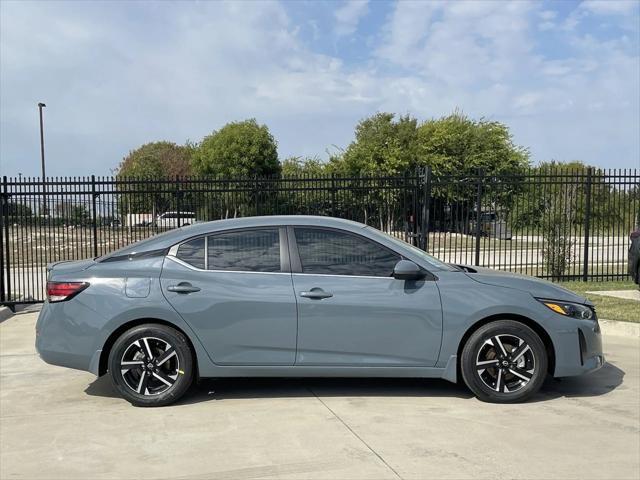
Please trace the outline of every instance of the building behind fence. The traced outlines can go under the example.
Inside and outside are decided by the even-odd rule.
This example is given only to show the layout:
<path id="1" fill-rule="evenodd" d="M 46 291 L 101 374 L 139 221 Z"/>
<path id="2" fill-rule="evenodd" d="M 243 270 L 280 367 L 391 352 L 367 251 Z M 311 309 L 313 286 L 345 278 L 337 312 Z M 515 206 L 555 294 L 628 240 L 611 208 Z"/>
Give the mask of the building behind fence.
<path id="1" fill-rule="evenodd" d="M 365 223 L 420 247 L 443 261 L 518 272 L 554 280 L 627 279 L 628 234 L 640 223 L 640 170 L 553 169 L 516 174 L 484 175 L 481 170 L 471 175 L 434 176 L 428 168 L 396 176 L 264 178 L 227 179 L 213 178 L 135 179 L 100 177 L 31 179 L 3 178 L 0 211 L 0 271 L 0 304 L 43 302 L 47 263 L 95 257 L 163 231 L 196 222 L 255 215 L 320 215 L 340 217 Z"/>

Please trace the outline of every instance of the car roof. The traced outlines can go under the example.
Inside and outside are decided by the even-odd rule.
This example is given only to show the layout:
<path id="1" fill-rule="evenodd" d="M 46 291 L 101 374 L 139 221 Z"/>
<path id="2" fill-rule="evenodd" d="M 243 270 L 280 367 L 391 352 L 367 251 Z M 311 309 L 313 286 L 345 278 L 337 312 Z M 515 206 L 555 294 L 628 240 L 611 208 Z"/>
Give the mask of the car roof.
<path id="1" fill-rule="evenodd" d="M 188 238 L 215 232 L 234 229 L 290 225 L 297 225 L 331 227 L 352 231 L 357 231 L 367 227 L 364 224 L 349 220 L 323 216 L 287 215 L 277 216 L 260 216 L 225 219 L 207 222 L 199 222 L 188 226 L 177 228 L 135 243 L 101 257 L 98 261 L 102 261 L 110 257 L 128 255 L 148 251 L 168 248 Z"/>
<path id="2" fill-rule="evenodd" d="M 365 228 L 364 224 L 349 220 L 325 216 L 297 215 L 279 215 L 275 216 L 259 216 L 225 219 L 207 222 L 197 223 L 193 225 L 181 228 L 184 233 L 188 232 L 190 236 L 200 234 L 194 232 L 201 231 L 204 233 L 211 231 L 216 231 L 229 229 L 257 227 L 264 226 L 299 225 L 308 225 L 331 226 L 354 229 Z"/>

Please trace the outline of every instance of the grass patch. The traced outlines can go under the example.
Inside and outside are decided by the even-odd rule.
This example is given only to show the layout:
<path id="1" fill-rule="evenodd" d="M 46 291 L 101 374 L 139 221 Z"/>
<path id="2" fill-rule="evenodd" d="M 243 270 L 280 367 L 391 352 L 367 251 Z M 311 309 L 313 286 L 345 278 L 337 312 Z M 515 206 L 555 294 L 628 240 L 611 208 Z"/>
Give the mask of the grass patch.
<path id="1" fill-rule="evenodd" d="M 589 298 L 594 304 L 599 318 L 610 320 L 616 320 L 640 323 L 640 302 L 631 300 L 627 300 L 597 295 L 587 294 L 586 291 L 627 290 L 637 290 L 638 286 L 630 281 L 585 282 L 572 281 L 570 282 L 561 282 L 558 284 L 580 295 Z"/>

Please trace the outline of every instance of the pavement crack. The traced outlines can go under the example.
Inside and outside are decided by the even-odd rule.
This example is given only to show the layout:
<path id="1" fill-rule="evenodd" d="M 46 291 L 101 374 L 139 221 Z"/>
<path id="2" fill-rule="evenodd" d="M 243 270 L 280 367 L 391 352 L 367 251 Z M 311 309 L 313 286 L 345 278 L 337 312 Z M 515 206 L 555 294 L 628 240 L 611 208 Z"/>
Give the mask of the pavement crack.
<path id="1" fill-rule="evenodd" d="M 377 452 L 359 435 L 333 410 L 308 386 L 307 389 L 328 411 L 339 421 L 343 424 L 345 428 L 349 430 L 354 437 L 355 437 L 372 453 L 391 471 L 392 471 L 397 478 L 404 480 L 402 476 Z"/>

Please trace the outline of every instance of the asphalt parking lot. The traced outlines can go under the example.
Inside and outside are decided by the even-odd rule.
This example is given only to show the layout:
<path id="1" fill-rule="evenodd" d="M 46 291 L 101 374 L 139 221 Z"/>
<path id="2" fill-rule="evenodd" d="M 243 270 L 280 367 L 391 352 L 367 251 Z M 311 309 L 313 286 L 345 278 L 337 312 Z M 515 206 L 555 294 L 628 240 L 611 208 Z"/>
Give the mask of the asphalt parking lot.
<path id="1" fill-rule="evenodd" d="M 90 374 L 46 365 L 37 357 L 33 345 L 36 313 L 19 314 L 0 324 L 0 479 L 147 478 L 151 479 L 260 478 L 322 479 L 525 478 L 597 478 L 640 479 L 640 338 L 605 337 L 605 351 L 609 364 L 590 376 L 548 382 L 531 403 L 505 406 L 480 403 L 461 387 L 437 380 L 377 379 L 234 379 L 205 381 L 177 405 L 158 409 L 137 409 L 115 395 L 107 378 L 97 379 Z"/>

